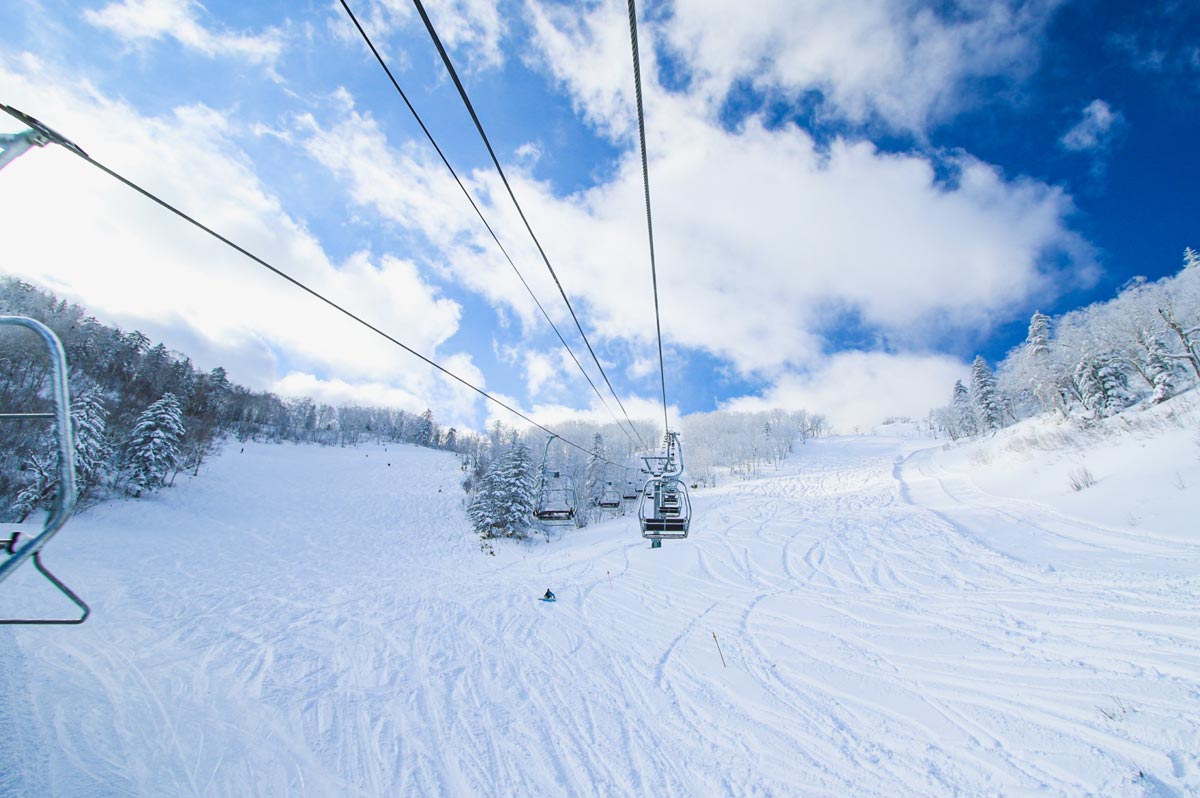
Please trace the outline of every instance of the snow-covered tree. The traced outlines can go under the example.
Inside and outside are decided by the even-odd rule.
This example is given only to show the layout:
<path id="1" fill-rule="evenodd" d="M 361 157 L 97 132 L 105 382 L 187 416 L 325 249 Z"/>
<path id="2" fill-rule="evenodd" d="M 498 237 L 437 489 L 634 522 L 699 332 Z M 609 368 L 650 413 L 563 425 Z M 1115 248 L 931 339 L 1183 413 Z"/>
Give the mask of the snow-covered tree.
<path id="1" fill-rule="evenodd" d="M 480 481 L 477 493 L 466 511 L 479 535 L 485 539 L 501 537 L 526 538 L 532 525 L 535 506 L 534 466 L 529 449 L 523 444 L 518 443 L 492 462 Z"/>
<path id="2" fill-rule="evenodd" d="M 1143 340 L 1147 353 L 1145 370 L 1153 387 L 1152 402 L 1158 404 L 1172 397 L 1178 391 L 1179 367 L 1176 361 L 1170 358 L 1169 352 L 1161 338 L 1146 330 L 1143 334 Z"/>
<path id="3" fill-rule="evenodd" d="M 605 461 L 607 457 L 603 436 L 598 432 L 593 435 L 592 447 L 588 456 L 586 469 L 584 499 L 586 505 L 590 507 L 598 503 L 604 491 L 605 473 Z"/>
<path id="4" fill-rule="evenodd" d="M 126 472 L 132 485 L 136 487 L 135 495 L 146 489 L 154 490 L 164 485 L 167 475 L 178 465 L 184 433 L 181 406 L 174 394 L 168 393 L 149 406 L 138 418 L 126 444 Z"/>
<path id="5" fill-rule="evenodd" d="M 992 431 L 1000 429 L 1003 425 L 1003 406 L 994 375 L 982 356 L 977 356 L 973 362 L 970 377 L 971 383 L 970 394 L 975 413 L 982 431 Z"/>
<path id="6" fill-rule="evenodd" d="M 99 391 L 94 387 L 88 387 L 73 400 L 70 414 L 74 439 L 77 502 L 82 502 L 102 480 L 108 469 L 108 460 L 112 453 L 105 434 L 106 413 Z M 13 505 L 13 510 L 22 522 L 36 508 L 50 509 L 59 486 L 59 462 L 56 436 L 47 434 L 41 437 L 37 450 L 29 455 L 22 463 L 23 470 L 28 476 Z"/>
<path id="7" fill-rule="evenodd" d="M 975 412 L 968 389 L 959 379 L 954 386 L 951 407 L 949 432 L 952 438 L 967 437 L 977 434 L 979 428 Z"/>
<path id="8" fill-rule="evenodd" d="M 1026 339 L 1025 348 L 1028 353 L 1036 357 L 1042 357 L 1048 354 L 1050 346 L 1050 318 L 1037 310 L 1031 318 Z"/>
<path id="9" fill-rule="evenodd" d="M 1044 411 L 1056 405 L 1059 392 L 1051 358 L 1051 321 L 1050 317 L 1037 311 L 1031 318 L 1023 355 L 1025 377 L 1028 387 Z"/>
<path id="10" fill-rule="evenodd" d="M 1098 418 L 1111 416 L 1133 403 L 1135 398 L 1129 389 L 1127 373 L 1120 367 L 1118 359 L 1110 354 L 1106 354 L 1085 359 L 1077 366 L 1076 377 L 1083 395 L 1083 404 Z"/>
<path id="11" fill-rule="evenodd" d="M 30 476 L 24 486 L 18 493 L 12 509 L 17 515 L 18 522 L 22 522 L 38 507 L 50 507 L 58 482 L 58 458 L 53 453 L 43 452 L 33 452 L 22 463 L 22 470 Z"/>
<path id="12" fill-rule="evenodd" d="M 432 410 L 427 409 L 417 419 L 410 431 L 410 435 L 409 442 L 419 446 L 430 446 L 432 442 L 436 440 L 437 429 Z"/>
<path id="13" fill-rule="evenodd" d="M 74 435 L 77 494 L 79 501 L 83 501 L 104 478 L 108 471 L 112 448 L 109 444 L 106 432 L 107 413 L 100 391 L 93 387 L 82 391 L 72 403 L 71 417 Z"/>

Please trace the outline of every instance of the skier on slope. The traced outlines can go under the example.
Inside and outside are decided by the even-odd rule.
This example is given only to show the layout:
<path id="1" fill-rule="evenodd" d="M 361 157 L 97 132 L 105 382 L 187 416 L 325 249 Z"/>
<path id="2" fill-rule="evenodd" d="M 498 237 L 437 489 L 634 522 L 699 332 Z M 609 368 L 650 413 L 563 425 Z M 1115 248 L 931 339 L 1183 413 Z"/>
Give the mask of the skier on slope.
<path id="1" fill-rule="evenodd" d="M 548 588 L 542 598 L 543 601 L 551 602 L 556 600 L 555 594 Z"/>

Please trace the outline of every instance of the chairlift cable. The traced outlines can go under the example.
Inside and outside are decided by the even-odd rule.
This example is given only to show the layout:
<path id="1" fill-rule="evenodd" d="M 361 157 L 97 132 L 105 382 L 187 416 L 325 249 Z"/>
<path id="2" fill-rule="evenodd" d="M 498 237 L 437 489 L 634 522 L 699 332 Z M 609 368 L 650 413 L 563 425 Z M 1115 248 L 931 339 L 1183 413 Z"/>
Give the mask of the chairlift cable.
<path id="1" fill-rule="evenodd" d="M 628 0 L 629 18 L 637 113 L 646 210 L 647 225 L 655 311 L 656 327 L 664 417 L 664 428 L 669 431 L 668 407 L 665 380 L 665 374 L 656 268 L 651 207 L 642 87 L 636 19 L 635 0 Z"/>
<path id="2" fill-rule="evenodd" d="M 253 261 L 259 265 L 314 297 L 449 377 L 537 428 L 585 454 L 591 454 L 590 450 L 565 438 L 511 406 L 395 338 L 374 325 L 216 231 L 185 212 L 87 154 L 69 141 L 32 118 L 0 102 L 0 109 L 27 124 L 36 125 L 40 131 L 48 135 L 50 141 L 61 145 L 88 163 Z"/>
<path id="3" fill-rule="evenodd" d="M 464 104 L 521 219 L 534 242 L 543 261 L 551 275 L 590 354 L 628 423 L 641 441 L 641 437 L 629 416 L 587 337 L 564 289 L 550 261 L 517 199 L 455 68 L 420 0 L 412 0 Z"/>
<path id="4" fill-rule="evenodd" d="M 616 424 L 632 442 L 637 443 L 615 415 L 592 379 L 580 362 L 520 271 L 446 156 L 403 90 L 368 34 L 350 8 L 346 0 L 340 0 L 342 6 L 417 123 L 500 250 L 574 362 Z"/>

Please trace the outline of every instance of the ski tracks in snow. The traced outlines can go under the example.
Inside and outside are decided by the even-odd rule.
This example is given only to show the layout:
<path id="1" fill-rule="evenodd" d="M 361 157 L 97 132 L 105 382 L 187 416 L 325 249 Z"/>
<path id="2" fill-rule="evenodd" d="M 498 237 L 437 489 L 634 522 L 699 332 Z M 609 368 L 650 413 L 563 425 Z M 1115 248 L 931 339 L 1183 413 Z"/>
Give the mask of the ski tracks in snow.
<path id="1" fill-rule="evenodd" d="M 53 555 L 83 578 L 97 613 L 77 630 L 0 632 L 17 645 L 0 659 L 4 674 L 27 685 L 29 704 L 9 718 L 10 750 L 36 752 L 17 780 L 0 780 L 14 795 L 423 796 L 570 794 L 584 796 L 1180 796 L 1200 792 L 1197 686 L 1200 681 L 1200 553 L 1115 529 L 1095 529 L 1026 504 L 987 496 L 906 442 L 864 438 L 810 442 L 774 476 L 697 492 L 692 537 L 651 551 L 629 517 L 483 556 L 466 526 L 454 458 L 431 451 L 252 446 L 217 458 L 208 474 L 147 502 L 106 504 L 74 522 Z M 556 605 L 535 601 L 547 586 L 559 594 Z"/>

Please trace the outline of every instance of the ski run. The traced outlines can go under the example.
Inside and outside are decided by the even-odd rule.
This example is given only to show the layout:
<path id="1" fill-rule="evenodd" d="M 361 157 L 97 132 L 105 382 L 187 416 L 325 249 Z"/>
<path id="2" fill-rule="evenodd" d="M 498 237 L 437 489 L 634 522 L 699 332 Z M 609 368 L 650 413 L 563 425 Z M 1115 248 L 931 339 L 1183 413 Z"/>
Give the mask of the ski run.
<path id="1" fill-rule="evenodd" d="M 1190 796 L 1200 794 L 1200 541 L 1193 512 L 1200 494 L 1200 463 L 1194 433 L 1174 426 L 1091 443 L 1071 454 L 1020 447 L 1055 428 L 1043 418 L 963 446 L 888 434 L 812 440 L 767 476 L 695 491 L 692 537 L 652 551 L 639 536 L 635 514 L 483 554 L 464 514 L 459 463 L 452 454 L 407 446 L 338 448 L 229 442 L 203 472 L 147 499 L 104 503 L 74 519 L 46 550 L 46 563 L 91 604 L 94 616 L 80 627 L 0 628 L 0 796 L 888 796 Z M 26 566 L 0 589 L 0 612 L 72 610 Z M 1096 484 L 1074 493 L 1067 478 L 1085 457 Z"/>

